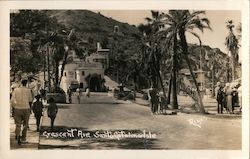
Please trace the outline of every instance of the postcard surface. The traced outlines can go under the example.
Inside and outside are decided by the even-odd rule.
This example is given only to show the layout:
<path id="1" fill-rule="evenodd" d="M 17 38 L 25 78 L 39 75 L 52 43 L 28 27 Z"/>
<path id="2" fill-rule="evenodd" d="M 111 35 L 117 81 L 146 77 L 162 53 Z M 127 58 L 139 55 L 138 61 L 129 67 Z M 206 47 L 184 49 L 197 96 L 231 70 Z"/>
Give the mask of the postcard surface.
<path id="1" fill-rule="evenodd" d="M 157 157 L 162 158 L 249 158 L 249 6 L 248 1 L 243 0 L 237 3 L 230 1 L 211 2 L 207 1 L 181 1 L 177 2 L 123 1 L 43 1 L 10 1 L 1 2 L 1 45 L 3 49 L 1 56 L 1 75 L 2 79 L 1 102 L 1 124 L 5 128 L 1 137 L 1 158 L 28 158 L 41 157 L 66 158 L 70 157 L 79 158 L 114 158 L 119 155 L 123 158 L 132 158 L 136 156 L 147 158 Z"/>

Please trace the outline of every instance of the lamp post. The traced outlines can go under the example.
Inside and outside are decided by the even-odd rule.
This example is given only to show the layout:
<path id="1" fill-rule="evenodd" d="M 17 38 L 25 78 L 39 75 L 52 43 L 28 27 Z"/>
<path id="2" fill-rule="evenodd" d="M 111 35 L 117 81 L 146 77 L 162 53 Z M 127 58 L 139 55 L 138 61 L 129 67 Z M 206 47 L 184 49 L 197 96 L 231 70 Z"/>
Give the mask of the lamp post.
<path id="1" fill-rule="evenodd" d="M 48 45 L 47 46 L 47 66 L 48 80 L 48 90 L 50 93 L 51 89 L 51 82 L 50 69 L 50 56 L 49 58 L 50 54 L 50 49 Z"/>

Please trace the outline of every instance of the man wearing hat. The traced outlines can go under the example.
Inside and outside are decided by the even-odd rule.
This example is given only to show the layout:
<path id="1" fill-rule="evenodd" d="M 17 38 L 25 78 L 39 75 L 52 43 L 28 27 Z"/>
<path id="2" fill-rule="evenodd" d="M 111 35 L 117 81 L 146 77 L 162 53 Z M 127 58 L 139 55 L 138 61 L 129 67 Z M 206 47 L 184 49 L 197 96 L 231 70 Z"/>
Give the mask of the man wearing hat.
<path id="1" fill-rule="evenodd" d="M 222 114 L 223 112 L 224 95 L 223 89 L 220 83 L 221 82 L 217 82 L 215 90 L 215 95 L 217 102 L 217 112 L 218 114 Z"/>

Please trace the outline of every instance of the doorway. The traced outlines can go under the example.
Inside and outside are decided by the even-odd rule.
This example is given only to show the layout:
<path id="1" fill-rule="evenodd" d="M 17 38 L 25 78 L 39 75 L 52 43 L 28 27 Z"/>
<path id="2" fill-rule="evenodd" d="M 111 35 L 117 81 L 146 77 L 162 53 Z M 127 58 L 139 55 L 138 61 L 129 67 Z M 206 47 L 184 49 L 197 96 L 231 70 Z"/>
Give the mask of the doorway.
<path id="1" fill-rule="evenodd" d="M 95 92 L 101 91 L 100 81 L 98 77 L 99 76 L 94 76 L 90 78 L 90 91 Z"/>

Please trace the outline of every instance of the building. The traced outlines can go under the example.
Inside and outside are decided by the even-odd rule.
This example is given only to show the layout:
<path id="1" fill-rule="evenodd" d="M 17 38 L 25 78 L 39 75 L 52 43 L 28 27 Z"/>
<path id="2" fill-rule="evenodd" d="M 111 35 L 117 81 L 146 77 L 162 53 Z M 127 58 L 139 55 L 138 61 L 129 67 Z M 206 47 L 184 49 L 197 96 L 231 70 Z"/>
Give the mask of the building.
<path id="1" fill-rule="evenodd" d="M 104 69 L 102 64 L 97 62 L 95 63 L 86 63 L 81 67 L 76 68 L 76 78 L 79 84 L 79 87 L 85 89 L 87 88 L 85 87 L 89 87 L 91 92 L 92 91 L 96 92 L 98 91 L 102 91 L 104 87 Z"/>
<path id="2" fill-rule="evenodd" d="M 102 54 L 94 53 L 89 56 L 85 58 L 87 59 L 85 61 L 88 63 L 101 63 L 103 68 L 106 69 L 109 67 L 109 62 L 108 55 Z"/>
<path id="3" fill-rule="evenodd" d="M 195 75 L 196 79 L 198 85 L 200 90 L 204 90 L 205 88 L 205 71 L 204 71 L 200 69 L 199 70 L 193 71 Z M 193 79 L 191 75 L 189 70 L 187 69 L 183 69 L 179 71 L 179 74 L 184 75 L 182 76 L 186 79 L 189 79 L 187 80 L 189 81 L 183 80 L 186 81 L 185 84 L 190 86 L 192 82 L 193 85 Z"/>
<path id="4" fill-rule="evenodd" d="M 85 60 L 81 59 L 80 59 L 76 56 L 74 51 L 71 51 L 68 58 L 70 62 L 69 62 L 64 66 L 63 75 L 60 84 L 60 86 L 66 93 L 69 86 L 74 90 L 78 87 L 83 90 L 85 90 L 88 86 L 90 89 L 90 91 L 103 91 L 104 87 L 104 74 L 105 70 L 109 67 L 109 59 L 108 57 L 109 49 L 102 49 L 99 43 L 97 45 L 97 52 L 90 55 L 85 58 Z M 62 64 L 60 64 L 59 68 L 59 72 L 63 71 L 62 70 Z"/>

